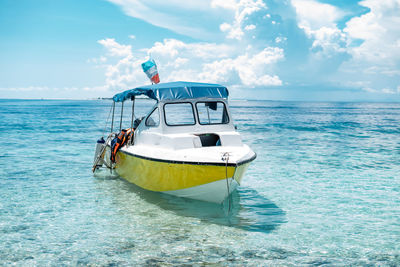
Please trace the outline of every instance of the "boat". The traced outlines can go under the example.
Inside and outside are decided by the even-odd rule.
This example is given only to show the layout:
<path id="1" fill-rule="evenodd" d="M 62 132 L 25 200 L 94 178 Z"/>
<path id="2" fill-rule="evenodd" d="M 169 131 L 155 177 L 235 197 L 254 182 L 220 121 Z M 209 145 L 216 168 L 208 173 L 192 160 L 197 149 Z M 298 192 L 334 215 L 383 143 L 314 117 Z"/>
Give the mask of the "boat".
<path id="1" fill-rule="evenodd" d="M 186 82 L 172 82 L 142 86 L 116 94 L 113 98 L 111 131 L 106 140 L 102 137 L 97 143 L 93 170 L 106 167 L 115 172 L 124 179 L 144 189 L 168 194 L 181 197 L 216 203 L 222 203 L 240 184 L 245 172 L 250 164 L 256 157 L 256 153 L 248 146 L 242 142 L 241 136 L 236 129 L 228 105 L 228 89 L 224 86 L 217 84 Z M 156 100 L 156 104 L 144 118 L 136 118 L 134 108 L 138 96 L 143 96 Z M 122 117 L 124 101 L 132 100 L 131 123 L 130 128 L 122 129 Z M 115 105 L 121 103 L 120 132 L 113 132 Z"/>

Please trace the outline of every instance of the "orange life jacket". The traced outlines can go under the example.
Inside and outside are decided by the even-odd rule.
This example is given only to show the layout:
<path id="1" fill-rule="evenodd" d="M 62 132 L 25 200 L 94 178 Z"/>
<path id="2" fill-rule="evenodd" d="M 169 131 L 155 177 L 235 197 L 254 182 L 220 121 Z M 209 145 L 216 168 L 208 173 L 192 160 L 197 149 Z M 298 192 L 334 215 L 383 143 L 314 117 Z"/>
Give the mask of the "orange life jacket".
<path id="1" fill-rule="evenodd" d="M 134 129 L 130 128 L 126 130 L 125 129 L 121 130 L 121 131 L 114 139 L 112 143 L 111 150 L 111 156 L 110 158 L 113 163 L 115 162 L 115 157 L 119 149 L 124 146 L 127 142 L 127 141 L 131 139 L 134 131 Z"/>

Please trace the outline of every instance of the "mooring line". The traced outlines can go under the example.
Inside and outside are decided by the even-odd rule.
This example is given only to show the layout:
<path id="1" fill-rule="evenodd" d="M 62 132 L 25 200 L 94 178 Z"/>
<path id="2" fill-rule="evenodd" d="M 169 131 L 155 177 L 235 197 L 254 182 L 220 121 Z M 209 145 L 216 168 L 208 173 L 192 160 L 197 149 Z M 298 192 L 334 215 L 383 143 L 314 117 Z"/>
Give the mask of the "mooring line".
<path id="1" fill-rule="evenodd" d="M 105 126 L 103 131 L 102 136 L 104 139 L 104 135 L 107 127 L 108 121 L 110 117 L 113 105 L 111 105 L 110 110 L 108 114 L 108 115 Z"/>
<path id="2" fill-rule="evenodd" d="M 222 159 L 225 160 L 225 168 L 226 180 L 228 196 L 228 213 L 230 212 L 231 208 L 231 203 L 230 194 L 228 178 L 228 174 L 227 169 L 229 158 L 229 152 L 225 152 L 223 155 Z"/>

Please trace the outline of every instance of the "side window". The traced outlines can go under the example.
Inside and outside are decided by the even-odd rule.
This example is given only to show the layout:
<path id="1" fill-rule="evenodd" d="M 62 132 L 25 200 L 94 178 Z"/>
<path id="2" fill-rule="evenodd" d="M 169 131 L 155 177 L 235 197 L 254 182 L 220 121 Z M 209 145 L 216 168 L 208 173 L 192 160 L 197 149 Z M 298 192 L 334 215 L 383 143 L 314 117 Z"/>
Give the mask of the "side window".
<path id="1" fill-rule="evenodd" d="M 195 123 L 193 108 L 191 103 L 171 103 L 169 104 L 165 104 L 164 107 L 165 120 L 166 124 L 170 126 L 189 125 L 194 125 Z"/>
<path id="2" fill-rule="evenodd" d="M 227 111 L 224 103 L 222 102 L 211 101 L 209 102 L 197 102 L 196 105 L 197 110 L 200 124 L 225 124 L 229 123 L 229 119 Z"/>
<path id="3" fill-rule="evenodd" d="M 155 127 L 159 125 L 160 120 L 158 108 L 154 109 L 150 115 L 151 116 L 148 116 L 146 120 L 145 125 L 151 127 Z"/>

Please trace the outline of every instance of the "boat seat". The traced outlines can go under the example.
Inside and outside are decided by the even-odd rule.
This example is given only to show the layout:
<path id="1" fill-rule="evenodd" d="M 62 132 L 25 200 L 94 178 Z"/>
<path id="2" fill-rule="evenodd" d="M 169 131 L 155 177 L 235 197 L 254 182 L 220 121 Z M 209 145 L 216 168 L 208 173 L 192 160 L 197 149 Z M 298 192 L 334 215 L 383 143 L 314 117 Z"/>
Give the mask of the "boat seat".
<path id="1" fill-rule="evenodd" d="M 200 134 L 198 135 L 201 141 L 202 146 L 205 147 L 216 146 L 220 146 L 221 144 L 219 136 L 216 134 Z"/>

